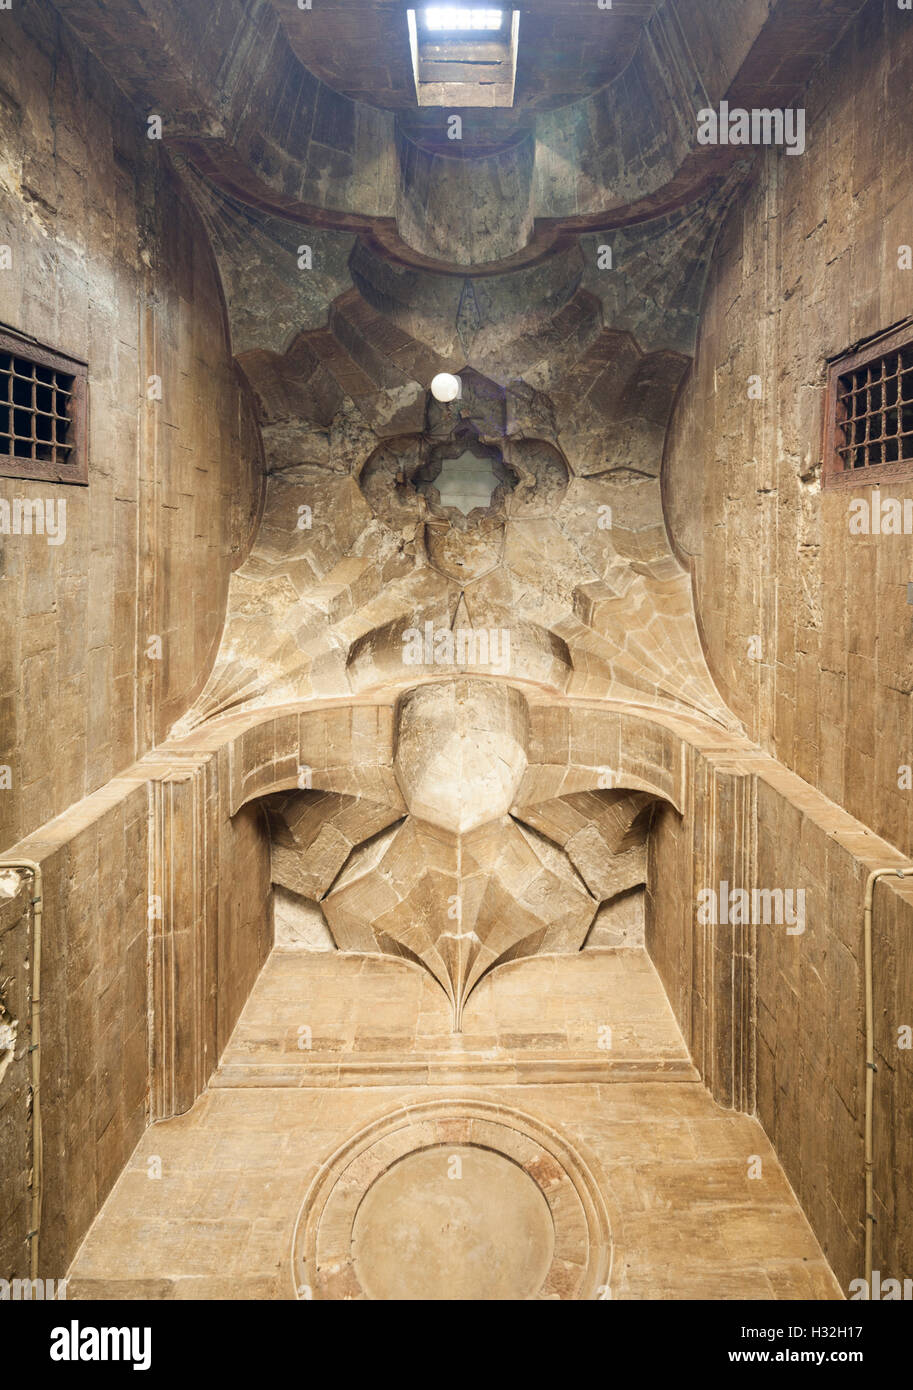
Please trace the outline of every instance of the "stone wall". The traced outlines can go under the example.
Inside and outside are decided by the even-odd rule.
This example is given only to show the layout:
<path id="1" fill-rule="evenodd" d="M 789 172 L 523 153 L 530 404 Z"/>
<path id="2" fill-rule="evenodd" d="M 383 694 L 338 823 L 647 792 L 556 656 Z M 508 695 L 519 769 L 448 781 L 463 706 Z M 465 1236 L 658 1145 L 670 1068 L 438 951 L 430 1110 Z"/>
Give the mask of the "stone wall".
<path id="1" fill-rule="evenodd" d="M 206 233 L 159 143 L 146 139 L 146 124 L 50 6 L 26 3 L 4 19 L 0 64 L 0 245 L 10 247 L 11 269 L 0 271 L 0 323 L 89 364 L 88 487 L 0 478 L 0 497 L 66 501 L 66 538 L 52 547 L 43 535 L 0 534 L 0 769 L 0 854 L 39 860 L 44 873 L 41 1062 L 44 1159 L 39 1275 L 59 1279 L 150 1118 L 189 1106 L 219 1055 L 268 949 L 268 842 L 256 813 L 246 808 L 232 821 L 215 768 L 208 771 L 207 797 L 190 805 L 192 826 L 178 818 L 172 889 L 178 901 L 189 882 L 196 915 L 176 932 L 148 909 L 161 875 L 151 831 L 156 790 L 170 774 L 153 763 L 124 774 L 159 742 L 193 701 L 208 676 L 223 623 L 229 575 L 245 557 L 259 504 L 261 443 L 252 410 L 233 365 L 221 287 Z M 31 1136 L 27 1102 L 31 981 L 20 969 L 32 950 L 29 905 L 21 893 L 2 908 L 3 978 L 12 977 L 10 1004 L 18 1024 L 14 1059 L 2 1081 L 7 1140 L 2 1153 L 4 1208 L 1 1277 L 27 1273 Z M 190 952 L 169 957 L 178 1005 L 155 989 L 148 961 L 184 932 Z M 168 1022 L 180 1037 L 183 1061 L 170 1091 L 164 1078 L 170 1063 L 152 1048 Z M 184 768 L 177 768 L 175 798 L 183 804 Z"/>
<path id="2" fill-rule="evenodd" d="M 188 707 L 206 679 L 222 626 L 229 574 L 245 555 L 259 488 L 259 442 L 231 361 L 218 276 L 202 226 L 145 123 L 49 5 L 26 4 L 4 18 L 0 70 L 0 244 L 10 247 L 11 269 L 0 271 L 0 322 L 89 363 L 89 487 L 0 479 L 0 498 L 66 500 L 66 541 L 53 547 L 37 535 L 0 535 L 0 765 L 10 768 L 11 788 L 0 791 L 0 847 L 8 846 L 100 786 L 146 751 Z M 161 378 L 161 400 L 147 400 L 147 381 Z"/>
<path id="3" fill-rule="evenodd" d="M 35 859 L 42 865 L 41 1045 L 41 1108 L 43 1143 L 42 1209 L 39 1277 L 61 1279 L 80 1240 L 145 1127 L 147 1076 L 146 966 L 147 798 L 143 787 L 122 787 L 117 797 L 103 793 L 84 804 L 59 827 L 46 827 L 41 836 L 21 844 L 15 857 Z M 27 1226 L 22 1225 L 23 1210 L 4 1245 L 4 1259 L 11 1261 L 0 1277 L 20 1276 L 28 1270 Z M 17 1049 L 27 1056 L 30 1045 L 29 1012 L 33 983 L 30 973 Z M 24 1109 L 13 1118 L 12 1132 L 31 1150 L 31 1119 Z M 17 930 L 28 935 L 31 962 L 33 926 L 25 899 Z"/>
<path id="4" fill-rule="evenodd" d="M 868 871 L 913 852 L 913 798 L 898 786 L 899 769 L 913 759 L 908 537 L 849 535 L 849 500 L 870 490 L 821 490 L 826 360 L 913 314 L 913 272 L 899 269 L 898 248 L 913 242 L 909 179 L 913 140 L 908 120 L 878 117 L 878 107 L 900 113 L 913 78 L 913 20 L 890 0 L 871 0 L 806 93 L 808 148 L 804 158 L 762 153 L 749 186 L 729 214 L 712 262 L 696 362 L 674 417 L 664 472 L 665 513 L 680 554 L 690 560 L 705 651 L 718 686 L 753 738 L 787 766 L 756 780 L 757 841 L 748 858 L 756 887 L 804 887 L 809 921 L 802 936 L 758 926 L 754 948 L 753 1019 L 756 1110 L 843 1286 L 863 1274 L 863 895 Z M 910 1275 L 909 1183 L 904 1176 L 913 1084 L 908 1053 L 897 1048 L 897 1029 L 909 1022 L 910 893 L 892 884 L 877 889 L 875 908 L 875 990 L 879 1061 L 876 1083 L 876 1213 L 873 1261 L 885 1277 Z M 647 939 L 696 1058 L 694 959 L 694 903 L 679 903 L 694 827 L 678 826 L 667 812 L 656 829 Z M 904 484 L 883 485 L 884 496 L 903 497 Z M 750 377 L 760 379 L 761 399 L 749 397 Z"/>
<path id="5" fill-rule="evenodd" d="M 855 493 L 821 489 L 826 359 L 913 314 L 913 271 L 898 269 L 898 248 L 913 243 L 913 208 L 910 197 L 913 127 L 902 115 L 913 80 L 913 17 L 890 0 L 872 0 L 814 80 L 806 96 L 808 149 L 802 158 L 764 151 L 749 187 L 729 215 L 712 263 L 697 359 L 674 420 L 665 473 L 666 516 L 680 552 L 690 558 L 706 653 L 722 694 L 762 746 L 905 853 L 913 852 L 913 795 L 898 788 L 898 768 L 913 762 L 913 673 L 906 585 L 911 576 L 908 536 L 850 536 L 847 509 Z M 761 381 L 762 399 L 748 398 L 753 375 Z M 895 483 L 883 495 L 900 498 L 905 488 Z"/>
<path id="6" fill-rule="evenodd" d="M 825 358 L 913 313 L 913 272 L 897 270 L 897 247 L 913 241 L 907 101 L 913 69 L 912 19 L 887 0 L 872 0 L 810 89 L 806 157 L 759 156 L 713 255 L 698 356 L 676 413 L 663 479 L 669 532 L 692 571 L 705 650 L 720 691 L 764 752 L 740 736 L 704 671 L 685 575 L 667 552 L 657 479 L 663 435 L 687 357 L 717 219 L 734 186 L 708 187 L 730 158 L 693 149 L 693 94 L 792 89 L 832 41 L 827 18 L 805 35 L 809 0 L 772 6 L 781 40 L 808 39 L 780 84 L 777 45 L 753 42 L 764 5 L 721 4 L 715 46 L 693 6 L 662 6 L 624 80 L 536 122 L 536 142 L 462 162 L 457 183 L 490 170 L 464 243 L 442 234 L 455 164 L 394 130 L 393 118 L 331 93 L 298 67 L 266 1 L 187 9 L 149 0 L 122 52 L 116 4 L 26 1 L 5 25 L 0 63 L 0 239 L 13 268 L 0 272 L 0 323 L 89 362 L 89 487 L 0 480 L 0 497 L 66 500 L 67 541 L 0 535 L 0 772 L 0 846 L 41 861 L 44 873 L 42 1277 L 60 1277 L 147 1123 L 185 1112 L 204 1088 L 271 945 L 269 835 L 253 799 L 298 786 L 303 767 L 339 798 L 392 790 L 392 700 L 403 674 L 401 635 L 387 609 L 357 611 L 413 569 L 419 526 L 384 536 L 354 475 L 382 443 L 441 424 L 424 399 L 431 371 L 472 362 L 496 380 L 518 373 L 494 438 L 517 452 L 543 431 L 513 426 L 547 392 L 575 478 L 573 498 L 510 517 L 511 591 L 479 591 L 476 616 L 525 622 L 545 610 L 569 657 L 550 692 L 537 680 L 528 804 L 618 785 L 662 797 L 650 841 L 645 936 L 697 1067 L 720 1105 L 759 1114 L 842 1284 L 862 1273 L 862 898 L 867 871 L 913 845 L 913 808 L 896 775 L 913 756 L 904 539 L 849 537 L 846 494 L 820 491 Z M 909 1018 L 911 891 L 890 886 L 877 899 L 876 1264 L 888 1278 L 910 1273 L 910 1198 L 904 1165 L 913 1111 L 909 1062 L 894 1040 Z M 28 899 L 22 888 L 0 902 L 0 974 L 18 1030 L 2 1091 L 4 1193 L 10 1191 L 0 1274 L 24 1272 L 28 1257 Z M 534 212 L 581 232 L 613 216 L 633 223 L 613 241 L 624 274 L 602 288 L 588 238 L 518 275 L 418 276 L 426 254 L 476 266 L 534 245 Z M 697 920 L 696 895 L 723 883 L 804 891 L 806 928 Z M 219 274 L 190 187 L 221 256 L 240 347 L 279 465 L 253 565 L 239 573 L 260 503 L 260 434 L 234 369 Z M 318 209 L 321 288 L 295 299 L 250 267 L 297 246 L 298 223 Z M 468 575 L 443 569 L 432 602 L 421 581 L 394 621 L 453 615 Z M 308 564 L 317 578 L 314 632 L 347 623 L 316 657 L 312 631 L 287 621 Z M 165 143 L 197 159 L 195 175 L 146 137 L 153 90 L 164 96 Z M 317 536 L 291 536 L 300 496 L 318 519 Z M 392 269 L 378 248 L 397 233 L 415 252 Z M 618 512 L 611 549 L 593 521 L 606 498 Z M 641 115 L 616 158 L 615 107 Z M 66 24 L 76 24 L 134 101 L 130 104 Z M 682 68 L 677 11 L 687 41 L 703 58 Z M 652 716 L 619 713 L 618 700 L 658 706 Z M 296 220 L 258 219 L 233 197 Z M 232 198 L 203 196 L 208 173 Z M 160 744 L 192 710 L 183 740 Z M 246 36 L 224 62 L 228 33 Z M 857 6 L 838 0 L 835 24 Z"/>
<path id="7" fill-rule="evenodd" d="M 719 1104 L 757 1114 L 844 1290 L 864 1273 L 864 1096 L 865 1076 L 863 914 L 866 879 L 872 869 L 905 862 L 900 854 L 786 769 L 758 753 L 720 754 L 691 749 L 684 814 L 665 806 L 655 820 L 650 843 L 646 940 L 695 1063 Z M 886 1277 L 909 1277 L 913 1262 L 908 1162 L 913 1073 L 899 1030 L 912 1025 L 909 982 L 913 960 L 913 890 L 908 882 L 890 878 L 877 887 L 874 914 L 874 987 L 876 1030 L 874 1266 Z M 765 920 L 764 899 L 746 923 L 701 923 L 699 893 L 737 890 L 803 893 L 804 919 Z"/>
<path id="8" fill-rule="evenodd" d="M 41 1108 L 44 1158 L 39 1276 L 59 1279 L 148 1123 L 189 1110 L 216 1064 L 271 945 L 268 838 L 257 809 L 249 805 L 231 816 L 228 754 L 189 761 L 148 758 L 13 849 L 9 855 L 39 861 L 43 874 L 41 1001 Z M 0 1172 L 4 1194 L 15 1195 L 3 1233 L 1 1278 L 28 1272 L 27 1193 L 20 1156 L 32 1151 L 28 1105 L 16 1103 L 25 1079 L 21 1074 L 3 1079 L 3 1114 L 10 1119 Z M 5 970 L 29 948 L 28 898 L 21 893 L 10 902 L 0 897 L 0 941 Z M 30 980 L 13 999 L 19 1019 L 15 1066 L 28 1057 Z"/>
<path id="9" fill-rule="evenodd" d="M 904 861 L 875 838 L 849 825 L 843 811 L 804 797 L 795 779 L 780 769 L 775 777 L 758 781 L 757 883 L 805 888 L 807 928 L 800 936 L 762 925 L 757 930 L 757 1113 L 843 1288 L 864 1274 L 863 1248 L 864 1102 L 865 1073 L 863 915 L 865 885 L 870 869 Z M 884 1277 L 909 1278 L 913 1267 L 910 1151 L 913 1078 L 909 1051 L 899 1048 L 899 1028 L 913 1024 L 909 982 L 913 965 L 913 889 L 897 878 L 881 881 L 874 892 L 873 935 L 876 1062 L 874 1109 L 875 1191 L 873 1265 Z"/>
<path id="10" fill-rule="evenodd" d="M 29 876 L 0 870 L 0 1170 L 3 1186 L 2 1213 L 0 1217 L 0 1278 L 8 1278 L 11 1271 L 28 1261 L 26 1234 L 30 1227 L 31 1212 L 29 1175 L 32 1164 L 31 1095 L 31 1068 L 28 1048 L 31 1006 L 29 982 L 31 882 Z"/>
<path id="11" fill-rule="evenodd" d="M 156 1120 L 186 1111 L 205 1087 L 272 943 L 269 843 L 265 819 L 256 805 L 245 806 L 232 817 L 227 756 L 194 758 L 153 773 L 148 789 L 150 814 L 149 1013 L 151 1024 L 149 1060 L 149 1119 Z"/>

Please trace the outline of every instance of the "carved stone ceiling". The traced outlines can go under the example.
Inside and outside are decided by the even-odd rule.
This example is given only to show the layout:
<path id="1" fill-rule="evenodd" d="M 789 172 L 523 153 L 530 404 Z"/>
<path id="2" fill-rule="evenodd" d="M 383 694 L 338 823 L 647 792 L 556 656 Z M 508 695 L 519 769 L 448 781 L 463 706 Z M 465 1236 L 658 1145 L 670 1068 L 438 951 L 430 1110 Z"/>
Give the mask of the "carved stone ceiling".
<path id="1" fill-rule="evenodd" d="M 402 265 L 491 275 L 566 249 L 580 232 L 618 228 L 681 209 L 746 161 L 739 146 L 697 146 L 697 110 L 725 99 L 735 106 L 788 106 L 864 0 L 718 0 L 709 8 L 678 0 L 619 0 L 607 11 L 586 0 L 526 0 L 522 8 L 518 99 L 514 110 L 464 112 L 462 140 L 450 141 L 443 109 L 412 106 L 405 67 L 404 5 L 363 0 L 315 5 L 311 12 L 274 0 L 215 0 L 204 6 L 158 0 L 57 0 L 57 7 L 133 100 L 141 120 L 158 113 L 166 146 L 185 155 L 213 184 L 250 206 L 307 226 L 359 234 Z"/>
<path id="2" fill-rule="evenodd" d="M 618 1 L 603 11 L 591 0 L 522 0 L 516 107 L 464 114 L 464 141 L 448 148 L 442 109 L 416 107 L 401 0 L 346 0 L 301 10 L 290 0 L 56 0 L 60 9 L 134 100 L 140 124 L 160 112 L 166 146 L 206 225 L 221 276 L 233 351 L 257 409 L 266 471 L 262 515 L 249 553 L 232 577 L 222 638 L 206 688 L 172 733 L 177 739 L 221 717 L 328 701 L 393 708 L 395 733 L 382 796 L 308 786 L 270 801 L 274 882 L 310 910 L 341 949 L 391 952 L 422 963 L 450 998 L 456 1028 L 468 993 L 487 971 L 523 953 L 581 950 L 602 905 L 644 883 L 649 796 L 611 781 L 544 795 L 528 755 L 529 701 L 534 694 L 567 713 L 606 704 L 673 714 L 725 732 L 739 726 L 717 691 L 701 645 L 686 556 L 674 553 L 664 523 L 661 474 L 668 422 L 694 351 L 707 266 L 732 197 L 751 166 L 745 150 L 697 145 L 695 113 L 706 104 L 787 105 L 863 0 Z M 444 407 L 428 391 L 437 372 L 459 373 L 463 397 Z"/>
<path id="3" fill-rule="evenodd" d="M 647 19 L 656 8 L 656 0 L 616 0 L 611 9 L 597 13 L 598 32 L 594 32 L 595 0 L 519 0 L 509 8 L 521 11 L 514 109 L 506 112 L 486 112 L 484 121 L 472 121 L 474 147 L 498 144 L 529 128 L 533 113 L 565 106 L 602 88 L 621 74 L 633 55 Z M 440 126 L 440 112 L 418 110 L 403 0 L 348 0 L 332 10 L 320 5 L 307 12 L 279 0 L 272 0 L 293 50 L 305 66 L 333 89 L 355 100 L 400 113 L 403 126 L 415 140 L 433 139 Z M 421 0 L 413 0 L 413 8 L 422 9 Z"/>

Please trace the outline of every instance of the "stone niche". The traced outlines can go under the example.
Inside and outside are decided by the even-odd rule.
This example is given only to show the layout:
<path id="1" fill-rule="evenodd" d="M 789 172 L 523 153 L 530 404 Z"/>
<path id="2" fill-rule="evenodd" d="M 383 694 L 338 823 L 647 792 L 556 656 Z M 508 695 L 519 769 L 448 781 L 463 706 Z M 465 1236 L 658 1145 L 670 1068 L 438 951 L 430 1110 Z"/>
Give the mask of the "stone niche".
<path id="1" fill-rule="evenodd" d="M 441 403 L 427 395 L 423 431 L 388 437 L 366 460 L 359 474 L 359 487 L 376 515 L 393 526 L 425 517 L 445 522 L 464 532 L 492 517 L 548 514 L 560 504 L 569 487 L 570 469 L 554 441 L 554 410 L 547 396 L 514 382 L 511 392 L 468 368 L 460 374 L 462 395 L 452 403 Z"/>
<path id="2" fill-rule="evenodd" d="M 643 944 L 643 886 L 646 880 L 646 846 L 656 797 L 644 790 L 595 788 L 539 799 L 536 770 L 529 766 L 530 716 L 525 694 L 505 682 L 469 676 L 426 682 L 407 691 L 398 699 L 393 725 L 392 770 L 401 801 L 387 805 L 362 796 L 315 790 L 292 790 L 265 798 L 270 829 L 276 944 L 287 949 L 393 954 L 423 966 L 450 1000 L 454 1031 L 460 1031 L 464 1002 L 483 976 L 498 966 L 524 956 Z"/>
<path id="3" fill-rule="evenodd" d="M 370 455 L 359 474 L 359 486 L 372 511 L 388 525 L 404 529 L 422 522 L 427 559 L 433 568 L 447 578 L 465 584 L 493 572 L 503 560 L 506 521 L 551 515 L 569 490 L 570 469 L 555 443 L 525 433 L 532 425 L 551 433 L 553 412 L 550 401 L 540 393 L 530 393 L 529 409 L 521 416 L 507 390 L 468 368 L 461 375 L 462 394 L 458 400 L 445 404 L 427 396 L 423 433 L 389 438 Z"/>

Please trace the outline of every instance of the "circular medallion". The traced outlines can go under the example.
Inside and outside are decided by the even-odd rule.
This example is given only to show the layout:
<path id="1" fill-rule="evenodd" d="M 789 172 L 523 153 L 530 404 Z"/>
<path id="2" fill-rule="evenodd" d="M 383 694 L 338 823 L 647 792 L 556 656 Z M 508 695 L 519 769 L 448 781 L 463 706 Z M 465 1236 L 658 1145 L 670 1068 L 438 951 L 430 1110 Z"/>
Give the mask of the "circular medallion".
<path id="1" fill-rule="evenodd" d="M 591 1169 L 560 1134 L 538 1121 L 495 1102 L 445 1100 L 405 1106 L 375 1121 L 348 1140 L 322 1167 L 306 1196 L 296 1227 L 292 1251 L 293 1277 L 298 1298 L 398 1301 L 495 1301 L 539 1299 L 597 1299 L 610 1297 L 612 1237 L 605 1199 Z"/>

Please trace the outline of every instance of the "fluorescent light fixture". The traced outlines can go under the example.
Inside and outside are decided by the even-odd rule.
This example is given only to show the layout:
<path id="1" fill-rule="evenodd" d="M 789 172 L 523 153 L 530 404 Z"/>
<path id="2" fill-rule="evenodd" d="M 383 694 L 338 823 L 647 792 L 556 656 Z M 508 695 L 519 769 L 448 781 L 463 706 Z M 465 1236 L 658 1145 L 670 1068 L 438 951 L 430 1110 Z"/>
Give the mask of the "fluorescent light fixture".
<path id="1" fill-rule="evenodd" d="M 489 8 L 449 6 L 432 6 L 426 8 L 424 14 L 425 27 L 430 31 L 482 31 L 499 30 L 502 24 L 503 14 L 502 10 Z"/>

